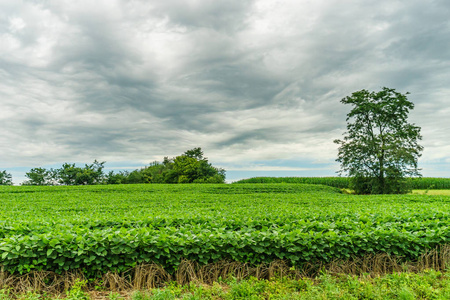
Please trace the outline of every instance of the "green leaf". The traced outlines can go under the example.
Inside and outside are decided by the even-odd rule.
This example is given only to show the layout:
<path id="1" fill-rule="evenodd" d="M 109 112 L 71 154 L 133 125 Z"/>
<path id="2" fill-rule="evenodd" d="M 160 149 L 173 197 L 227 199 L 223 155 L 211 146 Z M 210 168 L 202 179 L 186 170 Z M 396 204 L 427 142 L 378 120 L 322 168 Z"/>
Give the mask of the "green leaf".
<path id="1" fill-rule="evenodd" d="M 49 243 L 49 244 L 51 247 L 55 247 L 59 242 L 59 240 L 55 239 L 51 239 Z"/>

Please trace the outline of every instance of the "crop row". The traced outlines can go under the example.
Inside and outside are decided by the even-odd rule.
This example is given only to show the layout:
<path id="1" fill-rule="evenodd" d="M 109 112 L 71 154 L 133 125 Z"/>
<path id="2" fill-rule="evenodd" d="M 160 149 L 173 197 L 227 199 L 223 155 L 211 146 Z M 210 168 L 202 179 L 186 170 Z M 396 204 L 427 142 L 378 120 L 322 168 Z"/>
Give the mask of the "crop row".
<path id="1" fill-rule="evenodd" d="M 350 181 L 348 177 L 255 177 L 253 178 L 245 179 L 235 182 L 236 184 L 259 183 L 266 183 L 264 184 L 273 183 L 280 183 L 303 184 L 320 184 L 334 187 L 339 188 L 348 188 Z"/>
<path id="2" fill-rule="evenodd" d="M 161 265 L 168 270 L 174 270 L 183 258 L 206 264 L 223 259 L 257 264 L 278 259 L 287 259 L 294 265 L 316 260 L 327 261 L 336 258 L 347 258 L 366 254 L 383 252 L 403 256 L 408 259 L 415 259 L 426 249 L 450 242 L 450 225 L 436 228 L 413 231 L 400 231 L 395 228 L 362 229 L 343 233 L 330 228 L 325 231 L 304 231 L 300 229 L 289 231 L 274 229 L 264 231 L 251 229 L 239 231 L 230 231 L 223 229 L 166 228 L 158 230 L 153 230 L 146 228 L 121 229 L 117 228 L 97 231 L 46 233 L 31 235 L 17 235 L 4 238 L 0 243 L 1 256 L 0 263 L 6 271 L 23 273 L 32 270 L 49 270 L 61 272 L 73 269 L 82 269 L 90 276 L 110 270 L 123 271 L 136 265 L 136 263 L 153 262 Z"/>
<path id="3" fill-rule="evenodd" d="M 332 230 L 336 232 L 346 232 L 358 230 L 362 228 L 383 228 L 387 227 L 402 231 L 414 231 L 444 227 L 450 224 L 450 214 L 447 212 L 423 211 L 419 207 L 417 211 L 407 211 L 403 214 L 383 214 L 355 213 L 351 214 L 337 213 L 325 215 L 311 216 L 306 219 L 301 217 L 306 214 L 279 215 L 275 217 L 253 216 L 243 216 L 239 218 L 231 218 L 231 216 L 178 218 L 169 219 L 161 218 L 149 218 L 137 221 L 125 221 L 91 220 L 87 218 L 70 223 L 64 223 L 52 221 L 34 221 L 8 224 L 4 223 L 0 225 L 0 238 L 5 238 L 15 235 L 30 235 L 65 231 L 76 232 L 83 234 L 85 230 L 102 230 L 114 228 L 119 229 L 127 229 L 142 228 L 157 231 L 169 228 L 184 228 L 208 230 L 214 230 L 220 228 L 227 231 L 237 231 L 258 230 L 265 231 L 273 229 L 288 231 L 295 230 L 321 232 L 328 230 Z"/>

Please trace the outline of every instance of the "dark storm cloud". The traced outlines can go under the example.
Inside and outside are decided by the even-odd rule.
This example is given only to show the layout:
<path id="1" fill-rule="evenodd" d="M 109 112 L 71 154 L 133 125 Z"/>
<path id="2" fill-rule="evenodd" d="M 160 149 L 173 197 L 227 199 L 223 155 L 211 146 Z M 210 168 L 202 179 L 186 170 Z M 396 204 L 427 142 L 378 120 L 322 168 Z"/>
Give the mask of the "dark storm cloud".
<path id="1" fill-rule="evenodd" d="M 202 146 L 209 157 L 227 166 L 280 159 L 319 161 L 331 164 L 337 154 L 332 140 L 340 137 L 345 128 L 345 115 L 349 109 L 338 103 L 340 99 L 359 89 L 377 90 L 384 86 L 411 92 L 410 99 L 417 103 L 412 120 L 424 129 L 425 162 L 445 161 L 443 168 L 449 167 L 448 145 L 450 126 L 448 121 L 449 69 L 450 4 L 446 1 L 285 1 L 281 3 L 267 0 L 244 1 L 182 0 L 158 1 L 118 1 L 47 1 L 39 3 L 32 1 L 3 1 L 0 10 L 0 96 L 1 105 L 0 164 L 6 166 L 33 166 L 73 160 L 90 161 L 95 158 L 112 161 L 146 162 L 178 154 L 190 147 Z"/>

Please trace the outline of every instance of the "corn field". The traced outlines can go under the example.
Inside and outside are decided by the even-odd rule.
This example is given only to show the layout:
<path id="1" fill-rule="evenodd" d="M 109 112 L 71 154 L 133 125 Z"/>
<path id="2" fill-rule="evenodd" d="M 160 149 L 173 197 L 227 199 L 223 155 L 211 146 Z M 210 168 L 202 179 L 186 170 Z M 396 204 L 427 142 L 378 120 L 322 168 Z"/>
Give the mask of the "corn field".
<path id="1" fill-rule="evenodd" d="M 234 182 L 238 184 L 247 183 L 288 183 L 311 184 L 320 184 L 334 187 L 339 188 L 349 188 L 350 178 L 348 177 L 253 177 L 255 178 L 246 179 Z M 414 178 L 406 179 L 409 181 L 411 189 L 450 189 L 450 178 L 439 178 L 424 177 L 420 178 Z"/>

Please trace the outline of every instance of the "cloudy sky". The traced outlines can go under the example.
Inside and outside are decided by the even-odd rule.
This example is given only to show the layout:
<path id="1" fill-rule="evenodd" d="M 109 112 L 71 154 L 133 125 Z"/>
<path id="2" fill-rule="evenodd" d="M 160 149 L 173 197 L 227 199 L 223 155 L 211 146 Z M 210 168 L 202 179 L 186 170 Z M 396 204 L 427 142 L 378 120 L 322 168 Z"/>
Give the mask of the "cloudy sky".
<path id="1" fill-rule="evenodd" d="M 253 176 L 333 176 L 340 166 L 335 162 L 337 149 L 332 140 L 341 137 L 346 125 L 345 116 L 350 109 L 339 102 L 342 98 L 360 89 L 379 90 L 385 85 L 403 93 L 410 92 L 409 99 L 416 104 L 409 121 L 422 127 L 424 152 L 419 162 L 424 176 L 450 177 L 450 0 L 285 0 L 159 0 L 143 1 L 100 0 L 96 1 L 72 0 L 37 1 L 0 0 L 0 168 L 11 172 L 16 183 L 23 180 L 24 172 L 33 167 L 59 167 L 63 162 L 90 163 L 95 159 L 105 161 L 108 169 L 135 169 L 166 156 L 176 156 L 188 149 L 200 146 L 213 164 L 225 168 L 228 181 Z"/>

